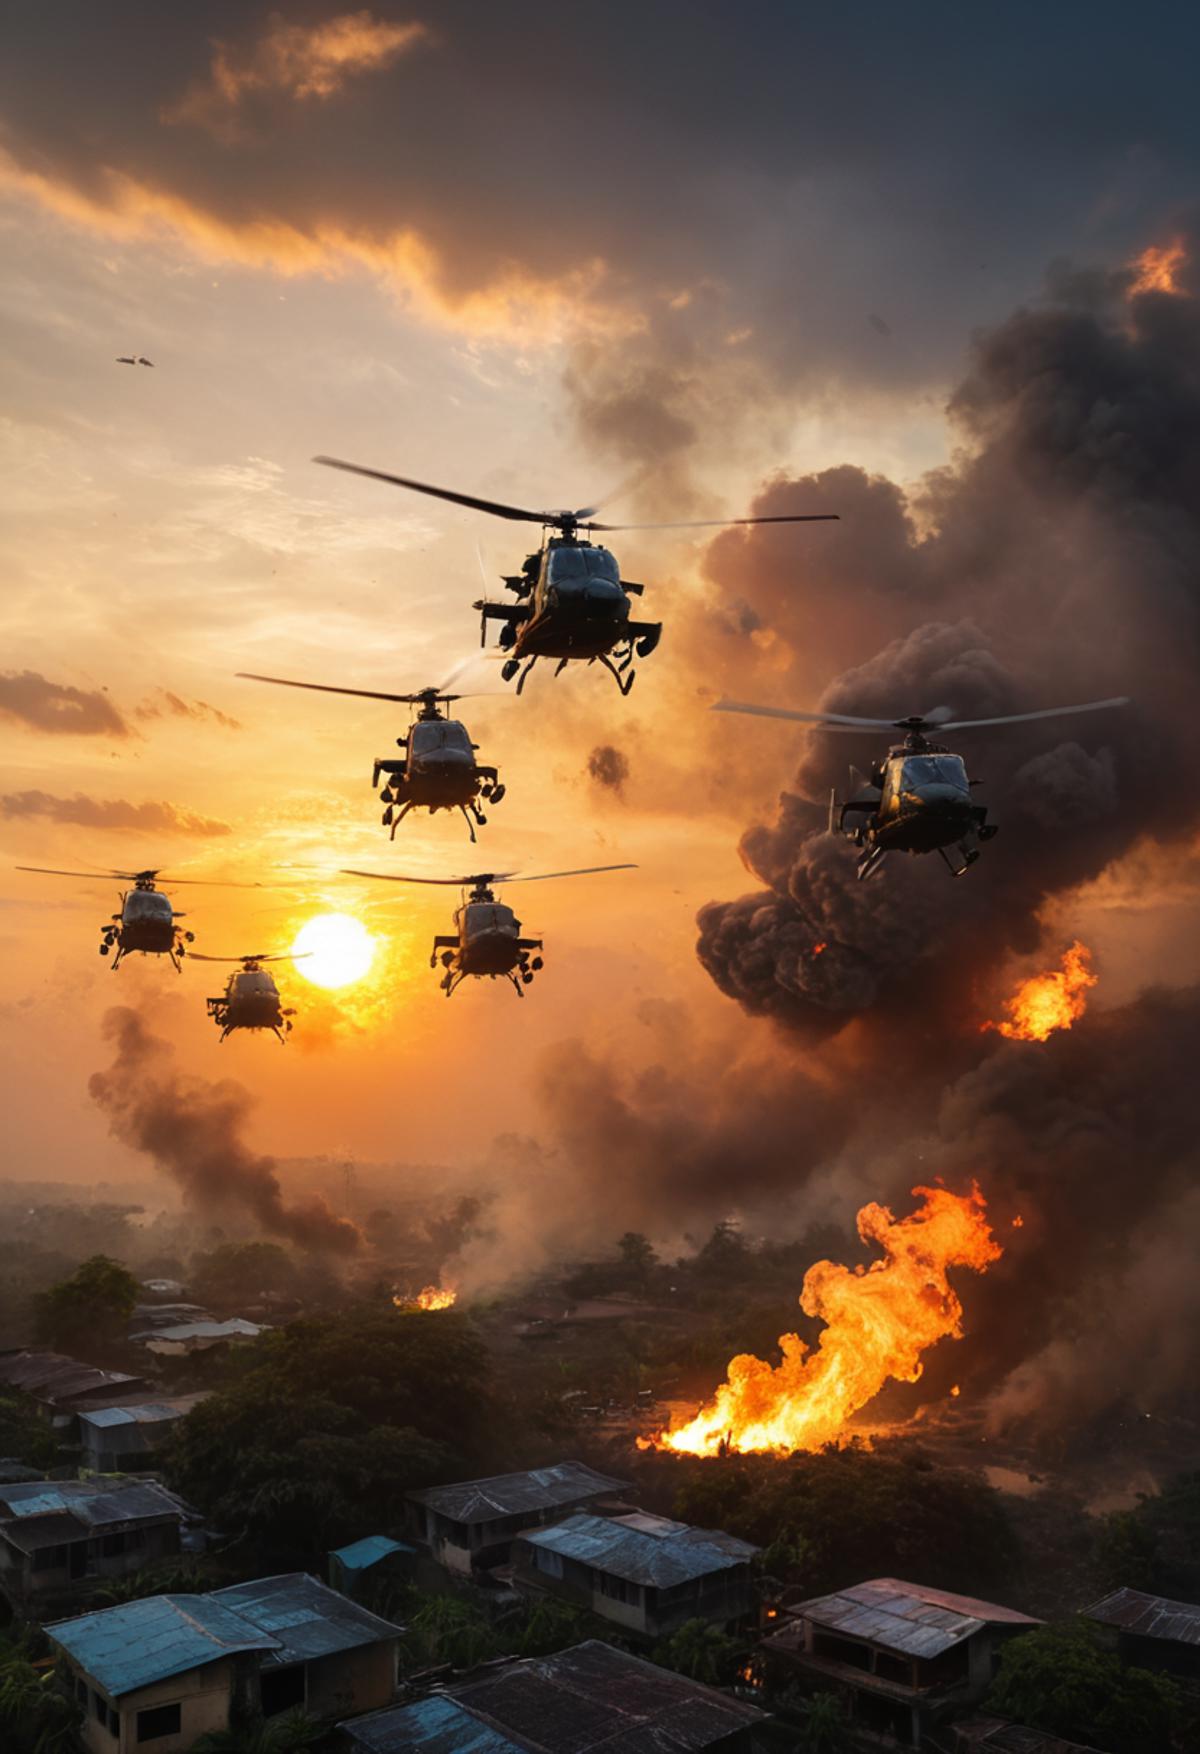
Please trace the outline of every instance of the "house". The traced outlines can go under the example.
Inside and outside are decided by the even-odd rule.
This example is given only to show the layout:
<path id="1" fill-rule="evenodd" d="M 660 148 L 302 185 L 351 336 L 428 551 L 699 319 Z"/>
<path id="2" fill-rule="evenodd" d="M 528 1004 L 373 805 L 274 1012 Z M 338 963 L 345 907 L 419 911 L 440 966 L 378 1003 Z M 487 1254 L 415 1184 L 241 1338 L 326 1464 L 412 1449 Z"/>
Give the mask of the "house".
<path id="1" fill-rule="evenodd" d="M 952 1754 L 1101 1754 L 1094 1748 L 1065 1740 L 1053 1734 L 993 1717 L 974 1717 L 970 1720 L 954 1724 L 952 1732 Z"/>
<path id="2" fill-rule="evenodd" d="M 207 1349 L 216 1345 L 255 1339 L 264 1331 L 263 1326 L 238 1318 L 222 1321 L 207 1319 L 191 1320 L 164 1326 L 154 1326 L 130 1334 L 130 1341 L 144 1345 L 148 1351 L 165 1356 L 177 1356 Z"/>
<path id="3" fill-rule="evenodd" d="M 366 1537 L 329 1553 L 329 1579 L 331 1586 L 356 1598 L 365 1583 L 382 1574 L 404 1576 L 412 1570 L 410 1563 L 416 1551 L 412 1545 L 380 1535 Z"/>
<path id="4" fill-rule="evenodd" d="M 766 1720 L 762 1710 L 594 1639 L 546 1658 L 515 1661 L 493 1668 L 477 1678 L 417 1701 L 338 1725 L 349 1754 L 586 1754 L 589 1750 L 653 1750 L 653 1754 L 750 1754 L 754 1726 Z"/>
<path id="5" fill-rule="evenodd" d="M 19 1389 L 38 1402 L 44 1413 L 57 1426 L 70 1425 L 72 1413 L 82 1406 L 110 1400 L 115 1396 L 135 1399 L 149 1388 L 145 1379 L 129 1373 L 103 1370 L 54 1352 L 20 1349 L 0 1353 L 0 1383 Z"/>
<path id="6" fill-rule="evenodd" d="M 1138 1667 L 1166 1672 L 1180 1678 L 1200 1681 L 1200 1605 L 1180 1602 L 1122 1587 L 1083 1612 L 1083 1617 L 1100 1628 L 1104 1641 L 1116 1649 L 1122 1661 Z"/>
<path id="7" fill-rule="evenodd" d="M 38 1617 L 47 1610 L 62 1609 L 100 1580 L 123 1577 L 180 1550 L 184 1505 L 162 1486 L 152 1482 L 40 1481 L 0 1486 L 0 1590 L 19 1611 Z"/>
<path id="8" fill-rule="evenodd" d="M 307 1574 L 295 1573 L 203 1594 L 172 1594 L 145 1598 L 54 1624 L 45 1630 L 61 1655 L 65 1684 L 86 1712 L 82 1738 L 88 1754 L 132 1754 L 146 1746 L 156 1754 L 184 1754 L 204 1732 L 226 1729 L 260 1712 L 268 1717 L 302 1704 L 316 1718 L 377 1709 L 394 1698 L 398 1643 L 402 1629 L 371 1614 Z"/>
<path id="9" fill-rule="evenodd" d="M 628 1483 L 606 1477 L 580 1463 L 567 1461 L 545 1468 L 421 1490 L 407 1494 L 410 1528 L 415 1538 L 424 1542 L 438 1562 L 451 1571 L 470 1576 L 473 1567 L 487 1568 L 507 1561 L 514 1536 L 527 1529 L 540 1527 L 587 1507 L 596 1507 L 625 1490 Z"/>
<path id="10" fill-rule="evenodd" d="M 525 1532 L 513 1542 L 513 1584 L 527 1595 L 549 1595 L 589 1611 L 642 1638 L 654 1640 L 668 1635 L 689 1619 L 702 1618 L 722 1627 L 751 1615 L 756 1601 L 750 1563 L 758 1549 L 721 1531 L 702 1530 L 640 1511 L 611 1518 L 579 1513 L 544 1529 Z"/>
<path id="11" fill-rule="evenodd" d="M 159 1450 L 173 1424 L 206 1397 L 203 1393 L 144 1403 L 81 1409 L 77 1417 L 82 1466 L 97 1473 L 144 1472 L 155 1467 Z"/>
<path id="12" fill-rule="evenodd" d="M 947 1714 L 976 1702 L 984 1694 L 998 1667 L 1000 1646 L 1041 1622 L 1006 1607 L 894 1579 L 881 1577 L 787 1608 L 788 1623 L 765 1639 L 760 1648 L 769 1669 L 814 1691 L 842 1691 L 856 1729 L 875 1734 L 886 1745 L 919 1748 L 924 1735 Z"/>

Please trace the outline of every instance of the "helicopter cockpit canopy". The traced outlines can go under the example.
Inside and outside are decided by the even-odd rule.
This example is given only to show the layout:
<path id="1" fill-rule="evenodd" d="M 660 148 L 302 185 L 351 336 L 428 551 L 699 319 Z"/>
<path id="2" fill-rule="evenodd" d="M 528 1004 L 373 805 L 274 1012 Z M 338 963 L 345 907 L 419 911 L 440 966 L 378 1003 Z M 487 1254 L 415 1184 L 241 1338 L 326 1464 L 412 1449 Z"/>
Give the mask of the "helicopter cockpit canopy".
<path id="1" fill-rule="evenodd" d="M 260 969 L 243 969 L 234 972 L 230 978 L 231 993 L 243 1000 L 278 998 L 278 989 L 272 976 L 268 971 Z"/>
<path id="2" fill-rule="evenodd" d="M 621 590 L 619 568 L 611 552 L 600 546 L 579 544 L 551 548 L 548 557 L 548 582 L 561 598 L 586 597 L 609 600 L 625 596 Z"/>
<path id="3" fill-rule="evenodd" d="M 126 921 L 170 923 L 174 918 L 171 902 L 165 894 L 154 890 L 134 889 L 126 894 L 123 905 L 123 917 Z"/>
<path id="4" fill-rule="evenodd" d="M 943 788 L 969 794 L 969 782 L 963 757 L 950 753 L 907 754 L 903 757 L 898 789 L 906 792 L 925 791 L 932 787 Z"/>
<path id="5" fill-rule="evenodd" d="M 412 726 L 409 742 L 410 755 L 417 758 L 442 755 L 448 753 L 473 759 L 473 747 L 464 725 L 456 721 L 438 719 L 425 721 L 419 720 Z"/>
<path id="6" fill-rule="evenodd" d="M 463 924 L 468 938 L 483 934 L 494 933 L 516 936 L 521 928 L 511 908 L 504 904 L 492 902 L 469 902 L 465 908 Z"/>

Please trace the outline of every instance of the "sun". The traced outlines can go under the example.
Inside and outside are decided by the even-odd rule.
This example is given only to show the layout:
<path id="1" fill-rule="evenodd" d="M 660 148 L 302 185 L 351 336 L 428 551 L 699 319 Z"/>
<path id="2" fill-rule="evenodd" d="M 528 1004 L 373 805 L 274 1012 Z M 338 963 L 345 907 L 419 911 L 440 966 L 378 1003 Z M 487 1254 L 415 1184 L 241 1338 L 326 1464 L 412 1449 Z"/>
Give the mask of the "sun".
<path id="1" fill-rule="evenodd" d="M 306 979 L 323 988 L 338 988 L 359 980 L 369 971 L 375 955 L 376 941 L 358 919 L 346 914 L 325 914 L 309 919 L 299 931 L 291 947 L 293 956 L 304 959 L 297 962 L 297 969 Z"/>

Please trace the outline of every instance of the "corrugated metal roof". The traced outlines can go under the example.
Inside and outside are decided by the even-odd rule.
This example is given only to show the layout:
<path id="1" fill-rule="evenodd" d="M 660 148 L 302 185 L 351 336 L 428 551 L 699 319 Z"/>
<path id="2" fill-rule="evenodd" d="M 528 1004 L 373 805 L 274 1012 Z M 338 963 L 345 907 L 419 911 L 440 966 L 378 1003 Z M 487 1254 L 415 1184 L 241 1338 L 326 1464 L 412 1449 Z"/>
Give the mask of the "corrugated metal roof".
<path id="1" fill-rule="evenodd" d="M 184 1507 L 165 1487 L 149 1481 L 107 1484 L 90 1481 L 36 1482 L 0 1487 L 0 1522 L 19 1527 L 24 1520 L 64 1512 L 92 1530 L 110 1524 L 168 1515 L 181 1517 Z"/>
<path id="2" fill-rule="evenodd" d="M 150 1597 L 50 1625 L 46 1629 L 49 1637 L 114 1698 L 239 1652 L 250 1651 L 271 1652 L 279 1642 L 218 1602 L 213 1595 L 180 1594 Z"/>
<path id="3" fill-rule="evenodd" d="M 414 1553 L 415 1549 L 409 1544 L 379 1535 L 365 1537 L 340 1549 L 333 1550 L 332 1556 L 340 1561 L 349 1570 L 361 1570 L 367 1568 L 389 1555 L 399 1552 Z"/>
<path id="4" fill-rule="evenodd" d="M 511 1748 L 534 1754 L 694 1754 L 763 1719 L 761 1710 L 593 1639 L 550 1657 L 514 1662 L 440 1696 L 339 1725 L 353 1747 L 380 1754 L 508 1754 Z"/>
<path id="5" fill-rule="evenodd" d="M 203 1320 L 158 1327 L 130 1334 L 131 1341 L 147 1341 L 185 1342 L 190 1339 L 216 1339 L 238 1337 L 256 1338 L 263 1330 L 262 1326 L 239 1318 L 231 1318 L 225 1321 Z"/>
<path id="6" fill-rule="evenodd" d="M 748 1563 L 758 1549 L 720 1531 L 701 1530 L 636 1513 L 630 1517 L 609 1518 L 578 1514 L 542 1530 L 530 1531 L 520 1537 L 517 1547 L 527 1544 L 545 1548 L 632 1583 L 664 1588 Z M 649 1521 L 662 1525 L 654 1533 L 647 1530 Z"/>
<path id="7" fill-rule="evenodd" d="M 371 1613 L 308 1573 L 292 1573 L 213 1591 L 209 1599 L 222 1605 L 278 1642 L 267 1663 L 277 1665 L 309 1660 L 400 1636 L 403 1629 Z"/>
<path id="8" fill-rule="evenodd" d="M 78 1416 L 81 1422 L 100 1429 L 127 1425 L 164 1423 L 181 1417 L 188 1408 L 167 1402 L 156 1402 L 136 1405 L 108 1407 L 81 1411 Z"/>
<path id="9" fill-rule="evenodd" d="M 412 1501 L 425 1505 L 452 1521 L 468 1524 L 543 1510 L 626 1489 L 629 1483 L 604 1476 L 583 1464 L 569 1460 L 549 1467 L 426 1489 L 407 1494 Z"/>
<path id="10" fill-rule="evenodd" d="M 894 1579 L 876 1579 L 794 1606 L 788 1612 L 848 1637 L 860 1639 L 886 1650 L 921 1659 L 932 1659 L 981 1630 L 987 1624 L 1037 1625 L 1041 1622 L 1009 1608 Z"/>
<path id="11" fill-rule="evenodd" d="M 19 1350 L 0 1354 L 0 1380 L 49 1402 L 65 1401 L 127 1385 L 139 1385 L 142 1379 L 128 1373 L 103 1370 L 53 1352 Z"/>
<path id="12" fill-rule="evenodd" d="M 1200 1643 L 1200 1605 L 1176 1601 L 1122 1587 L 1083 1612 L 1085 1618 L 1135 1635 L 1195 1645 Z"/>

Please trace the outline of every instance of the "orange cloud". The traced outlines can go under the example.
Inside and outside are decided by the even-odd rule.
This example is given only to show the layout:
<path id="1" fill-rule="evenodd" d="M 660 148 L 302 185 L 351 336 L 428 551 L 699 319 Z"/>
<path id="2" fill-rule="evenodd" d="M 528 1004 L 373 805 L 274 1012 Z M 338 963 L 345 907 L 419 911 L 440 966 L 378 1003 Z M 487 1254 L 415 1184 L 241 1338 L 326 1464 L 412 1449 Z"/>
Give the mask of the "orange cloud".
<path id="1" fill-rule="evenodd" d="M 205 837 L 222 836 L 231 833 L 230 825 L 167 802 L 132 803 L 122 799 L 100 800 L 78 793 L 70 798 L 57 797 L 40 790 L 29 790 L 0 797 L 0 816 L 12 820 L 40 817 L 53 821 L 100 829 L 131 829 L 139 832 L 191 835 Z"/>
<path id="2" fill-rule="evenodd" d="M 1132 295 L 1155 291 L 1178 294 L 1183 291 L 1178 280 L 1178 272 L 1187 262 L 1187 248 L 1182 240 L 1176 239 L 1163 247 L 1149 247 L 1136 258 L 1133 264 L 1135 278 L 1130 289 Z"/>
<path id="3" fill-rule="evenodd" d="M 274 13 L 264 34 L 242 55 L 223 42 L 216 42 L 208 78 L 194 85 L 176 105 L 163 109 L 162 120 L 169 123 L 192 123 L 227 131 L 231 115 L 249 94 L 281 94 L 296 101 L 329 99 L 340 92 L 349 78 L 386 69 L 402 54 L 428 40 L 427 28 L 419 22 L 395 23 L 374 19 L 368 10 L 340 15 L 314 26 L 290 24 Z"/>

